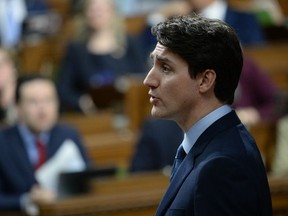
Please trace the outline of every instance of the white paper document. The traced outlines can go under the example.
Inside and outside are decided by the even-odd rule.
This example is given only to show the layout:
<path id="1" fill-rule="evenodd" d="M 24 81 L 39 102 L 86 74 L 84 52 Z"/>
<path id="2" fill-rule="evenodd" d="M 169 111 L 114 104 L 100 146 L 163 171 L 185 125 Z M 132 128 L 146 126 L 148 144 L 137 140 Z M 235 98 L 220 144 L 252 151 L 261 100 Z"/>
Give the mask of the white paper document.
<path id="1" fill-rule="evenodd" d="M 86 165 L 78 148 L 76 144 L 72 140 L 68 139 L 64 141 L 64 142 L 53 157 L 51 158 L 36 171 L 35 175 L 38 182 L 41 187 L 57 192 L 58 180 L 59 174 L 63 172 L 72 172 L 81 171 L 85 169 Z"/>

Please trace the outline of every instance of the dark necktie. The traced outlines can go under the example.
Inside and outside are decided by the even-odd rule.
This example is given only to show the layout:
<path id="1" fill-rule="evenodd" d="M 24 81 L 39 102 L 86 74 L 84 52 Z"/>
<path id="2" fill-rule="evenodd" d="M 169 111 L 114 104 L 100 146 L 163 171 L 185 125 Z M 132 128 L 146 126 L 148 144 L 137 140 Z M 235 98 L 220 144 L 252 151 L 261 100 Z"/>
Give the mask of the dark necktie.
<path id="1" fill-rule="evenodd" d="M 180 145 L 177 151 L 173 165 L 171 173 L 170 180 L 170 182 L 177 171 L 180 165 L 184 159 L 186 155 L 186 151 L 185 153 L 184 149 L 182 145 Z"/>
<path id="2" fill-rule="evenodd" d="M 46 147 L 44 143 L 39 139 L 37 139 L 36 142 L 37 151 L 38 155 L 38 159 L 35 165 L 35 169 L 37 169 L 42 165 L 45 163 L 46 159 Z"/>

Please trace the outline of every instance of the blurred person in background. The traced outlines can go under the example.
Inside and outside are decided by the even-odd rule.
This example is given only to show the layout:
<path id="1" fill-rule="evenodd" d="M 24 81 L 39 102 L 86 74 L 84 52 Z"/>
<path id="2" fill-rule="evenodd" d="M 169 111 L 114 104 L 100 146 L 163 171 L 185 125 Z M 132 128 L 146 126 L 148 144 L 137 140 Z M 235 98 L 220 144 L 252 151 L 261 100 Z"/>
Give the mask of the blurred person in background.
<path id="1" fill-rule="evenodd" d="M 130 170 L 132 172 L 152 171 L 161 170 L 166 170 L 169 172 L 173 164 L 176 151 L 183 139 L 184 134 L 180 127 L 174 121 L 151 118 L 145 120 L 140 130 L 140 134 L 135 146 L 134 153 L 131 159 Z"/>
<path id="2" fill-rule="evenodd" d="M 17 51 L 22 48 L 21 46 L 21 42 L 28 37 L 31 41 L 32 36 L 37 39 L 44 36 L 54 34 L 59 31 L 60 26 L 61 22 L 59 15 L 55 12 L 52 11 L 48 0 L 0 0 L 0 40 L 1 46 L 12 50 Z"/>
<path id="3" fill-rule="evenodd" d="M 251 58 L 244 57 L 243 67 L 238 86 L 235 93 L 235 98 L 233 106 L 242 122 L 248 127 L 258 124 L 262 121 L 275 121 L 278 117 L 277 113 L 275 112 L 277 95 L 280 90 L 264 70 L 257 65 Z"/>
<path id="4" fill-rule="evenodd" d="M 25 19 L 27 15 L 27 10 L 26 5 L 24 0 L 1 0 L 0 3 L 0 36 L 1 46 L 9 49 L 13 50 L 17 49 L 21 40 L 22 30 L 22 26 Z"/>
<path id="5" fill-rule="evenodd" d="M 202 16 L 213 19 L 219 19 L 229 24 L 236 32 L 241 42 L 242 46 L 247 46 L 260 45 L 265 43 L 265 36 L 263 30 L 258 21 L 256 15 L 250 12 L 246 12 L 238 10 L 231 8 L 226 0 L 187 0 L 190 2 L 192 10 L 201 15 Z"/>
<path id="6" fill-rule="evenodd" d="M 27 9 L 27 16 L 24 21 L 23 30 L 23 40 L 36 41 L 47 37 L 48 36 L 55 35 L 59 32 L 61 27 L 62 21 L 60 14 L 53 9 L 52 10 L 51 4 L 49 0 L 25 0 Z"/>
<path id="7" fill-rule="evenodd" d="M 64 161 L 51 168 L 57 170 L 60 166 L 65 170 L 76 171 L 86 169 L 89 165 L 87 155 L 80 137 L 76 130 L 66 125 L 61 125 L 57 123 L 58 111 L 58 100 L 55 86 L 53 82 L 47 78 L 40 76 L 32 75 L 19 78 L 17 82 L 15 97 L 19 119 L 16 125 L 1 129 L 0 134 L 0 211 L 23 211 L 31 215 L 35 215 L 36 208 L 35 204 L 51 202 L 57 198 L 57 191 L 47 187 L 40 182 L 40 177 L 35 177 L 42 169 L 42 183 L 44 174 L 44 181 L 52 177 L 48 174 L 43 173 L 43 169 L 57 157 L 65 158 L 72 157 L 63 165 Z M 74 149 L 74 156 L 67 155 L 68 150 L 63 154 L 63 148 Z"/>
<path id="8" fill-rule="evenodd" d="M 25 0 L 26 5 L 28 12 L 45 11 L 49 10 L 49 3 L 48 5 L 49 0 Z"/>
<path id="9" fill-rule="evenodd" d="M 84 12 L 80 15 L 84 16 L 84 23 L 80 23 L 78 28 L 79 34 L 77 34 L 76 40 L 72 41 L 67 47 L 59 73 L 57 81 L 58 89 L 60 96 L 61 105 L 64 110 L 74 110 L 89 113 L 95 111 L 96 107 L 88 91 L 91 88 L 99 88 L 107 86 L 113 86 L 119 77 L 129 74 L 140 74 L 144 72 L 144 62 L 142 58 L 142 54 L 138 44 L 138 41 L 127 34 L 122 17 L 118 13 L 113 0 L 86 0 L 84 3 Z"/>
<path id="10" fill-rule="evenodd" d="M 4 47 L 0 47 L 0 116 L 1 120 L 0 120 L 2 124 L 12 124 L 16 121 L 17 117 L 15 105 L 14 100 L 15 89 L 17 74 L 16 67 L 13 60 L 12 56 L 8 50 L 3 48 Z"/>
<path id="11" fill-rule="evenodd" d="M 149 55 L 156 43 L 155 38 L 151 34 L 150 27 L 167 18 L 179 14 L 187 14 L 193 12 L 205 17 L 215 19 L 219 19 L 226 22 L 234 28 L 243 46 L 248 46 L 261 45 L 265 43 L 266 39 L 262 28 L 259 23 L 255 14 L 250 12 L 242 11 L 232 8 L 226 0 L 182 0 L 178 1 L 167 2 L 167 4 L 154 11 L 148 15 L 147 22 L 147 26 L 142 35 L 143 47 L 146 48 L 145 55 Z"/>

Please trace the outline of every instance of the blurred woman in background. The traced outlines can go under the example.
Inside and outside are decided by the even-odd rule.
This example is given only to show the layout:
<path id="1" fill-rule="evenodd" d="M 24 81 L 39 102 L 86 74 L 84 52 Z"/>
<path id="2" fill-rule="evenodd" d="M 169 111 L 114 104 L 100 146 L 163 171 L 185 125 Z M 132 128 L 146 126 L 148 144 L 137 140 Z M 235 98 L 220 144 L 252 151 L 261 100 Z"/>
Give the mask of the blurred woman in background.
<path id="1" fill-rule="evenodd" d="M 89 93 L 89 89 L 94 88 L 99 88 L 114 85 L 118 78 L 124 75 L 131 74 L 138 74 L 144 72 L 144 62 L 141 56 L 140 47 L 137 40 L 128 35 L 126 31 L 123 18 L 118 14 L 116 6 L 113 0 L 86 0 L 84 6 L 84 10 L 81 16 L 84 22 L 79 22 L 79 27 L 76 27 L 77 32 L 75 40 L 68 44 L 57 81 L 62 108 L 65 110 L 73 110 L 81 111 L 85 113 L 89 113 L 96 109 L 96 107 Z"/>
<path id="2" fill-rule="evenodd" d="M 11 55 L 10 54 L 6 49 L 0 47 L 0 120 L 2 124 L 12 124 L 15 122 L 16 118 L 16 112 L 14 100 L 15 86 L 15 85 L 17 74 L 15 65 Z"/>

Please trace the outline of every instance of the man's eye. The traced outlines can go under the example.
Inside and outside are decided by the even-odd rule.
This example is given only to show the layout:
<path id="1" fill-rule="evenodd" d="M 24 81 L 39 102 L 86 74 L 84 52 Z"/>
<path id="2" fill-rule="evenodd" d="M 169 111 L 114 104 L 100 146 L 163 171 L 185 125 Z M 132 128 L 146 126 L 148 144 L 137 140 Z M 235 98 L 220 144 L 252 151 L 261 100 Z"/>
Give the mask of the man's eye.
<path id="1" fill-rule="evenodd" d="M 170 72 L 170 67 L 166 65 L 162 65 L 162 70 L 165 74 L 166 73 Z"/>

